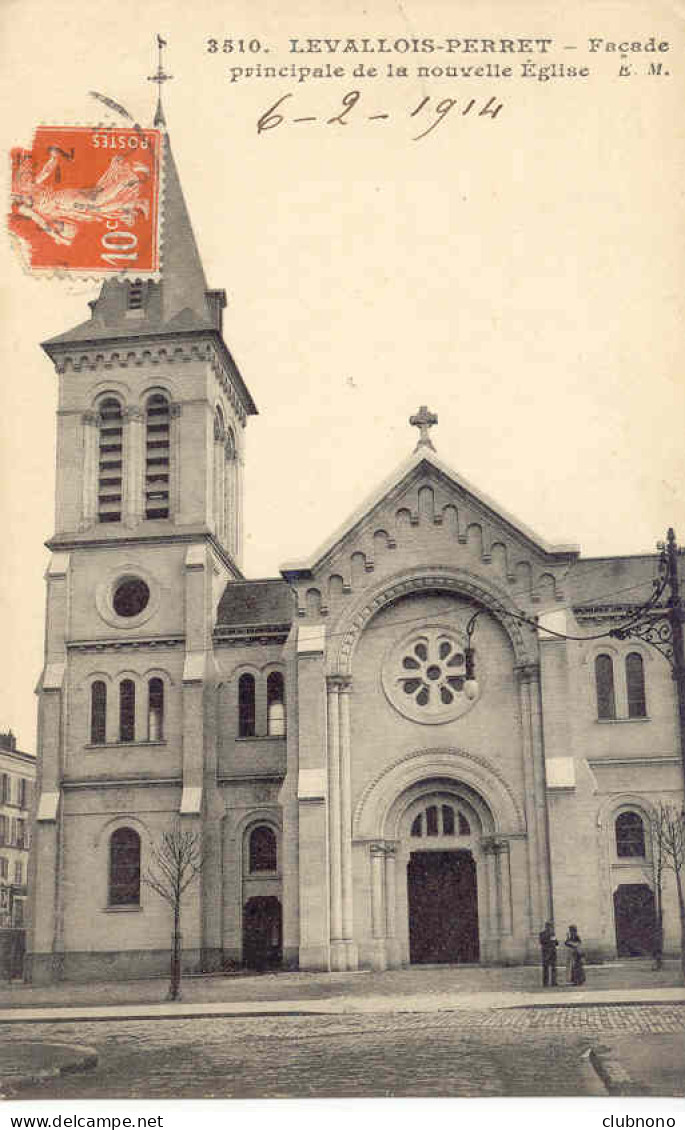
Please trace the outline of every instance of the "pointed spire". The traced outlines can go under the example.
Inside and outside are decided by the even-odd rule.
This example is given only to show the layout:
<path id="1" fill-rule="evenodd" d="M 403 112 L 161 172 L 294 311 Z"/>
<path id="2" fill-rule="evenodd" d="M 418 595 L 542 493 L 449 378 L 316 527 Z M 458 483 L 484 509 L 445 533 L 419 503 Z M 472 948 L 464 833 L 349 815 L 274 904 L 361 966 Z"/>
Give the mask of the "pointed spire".
<path id="1" fill-rule="evenodd" d="M 184 324 L 181 328 L 192 328 L 190 322 L 200 323 L 195 328 L 200 328 L 211 321 L 206 301 L 207 285 L 201 260 L 168 136 L 165 136 L 164 170 L 164 207 L 162 219 L 161 242 L 162 274 L 162 319 L 166 325 L 182 317 Z"/>
<path id="2" fill-rule="evenodd" d="M 173 76 L 165 73 L 163 63 L 163 49 L 167 45 L 165 40 L 157 33 L 158 61 L 158 65 L 157 70 L 154 75 L 148 77 L 148 81 L 155 82 L 158 86 L 158 92 L 157 105 L 154 120 L 154 124 L 155 128 L 166 129 L 166 122 L 162 102 L 162 89 L 164 82 L 171 80 Z"/>
<path id="3" fill-rule="evenodd" d="M 199 331 L 212 336 L 223 357 L 234 388 L 247 414 L 255 414 L 257 409 L 223 337 L 222 312 L 226 305 L 225 290 L 207 290 L 207 283 L 167 132 L 161 97 L 158 97 L 155 126 L 161 133 L 163 172 L 159 217 L 161 269 L 157 278 L 142 279 L 132 271 L 107 278 L 103 283 L 98 298 L 88 303 L 91 311 L 90 319 L 43 343 L 43 347 L 53 361 L 70 352 L 76 343 L 92 345 L 97 342 L 123 343 L 150 338 L 183 336 Z M 157 73 L 150 78 L 160 86 L 171 77 L 164 72 L 162 54 L 166 42 L 158 35 L 159 63 Z"/>

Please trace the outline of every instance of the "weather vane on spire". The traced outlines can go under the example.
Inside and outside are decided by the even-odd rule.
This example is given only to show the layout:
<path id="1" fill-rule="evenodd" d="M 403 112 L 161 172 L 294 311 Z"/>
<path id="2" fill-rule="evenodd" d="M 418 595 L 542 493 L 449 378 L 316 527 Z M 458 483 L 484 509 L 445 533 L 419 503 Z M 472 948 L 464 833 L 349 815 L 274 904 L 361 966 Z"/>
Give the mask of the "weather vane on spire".
<path id="1" fill-rule="evenodd" d="M 156 72 L 153 76 L 148 76 L 148 81 L 152 81 L 158 85 L 158 96 L 157 107 L 154 120 L 154 127 L 166 126 L 162 103 L 162 84 L 174 77 L 164 71 L 163 62 L 163 50 L 167 45 L 166 41 L 157 33 L 158 59 L 158 67 Z"/>
<path id="2" fill-rule="evenodd" d="M 421 406 L 418 413 L 410 417 L 409 424 L 420 429 L 420 437 L 416 446 L 415 450 L 417 450 L 422 446 L 427 446 L 435 451 L 435 449 L 429 435 L 429 429 L 438 423 L 438 415 L 432 412 L 425 406 Z"/>

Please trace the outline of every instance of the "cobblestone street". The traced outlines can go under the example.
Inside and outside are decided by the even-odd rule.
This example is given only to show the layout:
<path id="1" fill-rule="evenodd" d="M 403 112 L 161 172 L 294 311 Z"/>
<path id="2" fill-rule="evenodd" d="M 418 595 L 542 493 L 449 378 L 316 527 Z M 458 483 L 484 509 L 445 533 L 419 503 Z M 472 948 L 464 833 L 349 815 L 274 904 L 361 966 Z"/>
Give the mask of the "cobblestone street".
<path id="1" fill-rule="evenodd" d="M 99 1065 L 94 1071 L 26 1087 L 16 1097 L 30 1099 L 323 1097 L 328 1096 L 483 1096 L 600 1095 L 605 1093 L 587 1058 L 590 1046 L 638 1036 L 648 1064 L 650 1037 L 685 1048 L 685 1008 L 676 1005 L 620 1007 L 543 1008 L 436 1013 L 338 1016 L 296 1016 L 128 1022 L 13 1024 L 2 1040 L 71 1041 L 93 1045 L 99 1051 Z"/>

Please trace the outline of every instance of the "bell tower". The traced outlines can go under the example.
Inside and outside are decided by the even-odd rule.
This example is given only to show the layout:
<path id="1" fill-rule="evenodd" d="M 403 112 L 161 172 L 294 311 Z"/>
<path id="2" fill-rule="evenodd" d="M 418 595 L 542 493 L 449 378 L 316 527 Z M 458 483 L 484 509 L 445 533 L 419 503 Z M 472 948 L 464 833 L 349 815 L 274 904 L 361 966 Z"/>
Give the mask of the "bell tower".
<path id="1" fill-rule="evenodd" d="M 164 907 L 139 888 L 125 915 L 117 901 L 123 888 L 111 889 L 114 831 L 144 867 L 145 844 L 156 841 L 176 818 L 196 826 L 203 840 L 204 874 L 184 916 L 184 948 L 204 957 L 220 950 L 220 926 L 206 888 L 216 872 L 218 806 L 212 702 L 216 680 L 212 636 L 217 604 L 228 582 L 242 577 L 244 436 L 247 420 L 257 410 L 222 333 L 226 291 L 208 288 L 160 106 L 155 120 L 164 144 L 161 222 L 161 269 L 157 278 L 117 277 L 104 282 L 87 320 L 42 345 L 59 375 L 55 528 L 48 544 L 45 664 L 39 684 L 39 788 L 28 969 L 34 980 L 97 975 L 103 960 L 126 974 L 142 952 L 151 969 L 167 962 L 169 927 Z"/>
<path id="2" fill-rule="evenodd" d="M 51 548 L 89 539 L 107 543 L 201 533 L 209 539 L 230 572 L 239 569 L 242 556 L 242 488 L 243 438 L 247 417 L 257 411 L 222 334 L 226 291 L 208 289 L 168 138 L 165 136 L 162 236 L 162 268 L 159 281 L 132 278 L 107 280 L 92 306 L 89 320 L 43 344 L 60 378 L 55 532 Z"/>

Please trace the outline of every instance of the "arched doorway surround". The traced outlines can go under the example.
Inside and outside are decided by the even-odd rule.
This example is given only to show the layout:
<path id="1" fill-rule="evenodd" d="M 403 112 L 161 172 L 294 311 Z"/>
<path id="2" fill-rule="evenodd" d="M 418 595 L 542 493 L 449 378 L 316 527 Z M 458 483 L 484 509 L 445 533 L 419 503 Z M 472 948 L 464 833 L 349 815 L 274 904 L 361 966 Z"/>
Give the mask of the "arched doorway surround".
<path id="1" fill-rule="evenodd" d="M 492 765 L 461 750 L 440 748 L 418 751 L 394 764 L 367 787 L 354 813 L 353 837 L 368 850 L 371 879 L 371 937 L 369 960 L 375 968 L 395 967 L 412 962 L 410 887 L 406 878 L 414 857 L 422 856 L 426 868 L 429 853 L 464 853 L 463 873 L 467 856 L 473 861 L 476 904 L 472 912 L 477 920 L 477 952 L 483 962 L 494 962 L 514 957 L 517 943 L 514 933 L 515 920 L 524 929 L 521 906 L 515 908 L 512 887 L 512 866 L 525 871 L 525 837 L 523 813 L 506 782 Z M 436 808 L 442 820 L 443 808 L 451 808 L 453 832 L 439 824 L 437 832 L 424 828 L 425 834 L 417 835 L 417 819 L 430 808 Z M 460 921 L 437 917 L 446 928 L 462 932 L 465 904 L 455 914 Z M 464 879 L 445 877 L 453 892 Z M 466 949 L 457 947 L 452 959 L 466 959 Z M 448 871 L 456 871 L 456 860 L 443 860 Z M 435 954 L 447 953 L 435 938 Z"/>
<path id="2" fill-rule="evenodd" d="M 515 612 L 519 611 L 504 587 L 467 570 L 446 566 L 432 565 L 398 573 L 361 594 L 360 598 L 344 609 L 339 619 L 331 625 L 328 636 L 327 671 L 329 675 L 345 678 L 352 675 L 354 653 L 361 636 L 368 624 L 382 609 L 403 597 L 428 592 L 452 593 L 473 602 L 474 608 L 481 607 L 489 611 L 499 623 L 511 641 L 517 667 L 537 662 L 537 638 L 534 630 L 502 614 L 507 611 Z"/>

